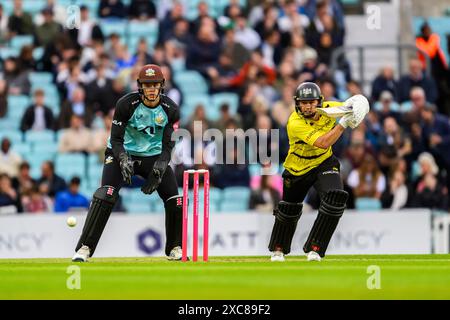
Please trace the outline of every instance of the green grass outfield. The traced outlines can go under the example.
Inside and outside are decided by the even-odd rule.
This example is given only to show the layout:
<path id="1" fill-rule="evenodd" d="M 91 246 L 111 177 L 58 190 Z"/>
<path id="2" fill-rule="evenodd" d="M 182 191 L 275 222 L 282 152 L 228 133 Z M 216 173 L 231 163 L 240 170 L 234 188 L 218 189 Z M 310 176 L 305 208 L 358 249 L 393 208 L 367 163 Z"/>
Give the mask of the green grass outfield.
<path id="1" fill-rule="evenodd" d="M 94 258 L 88 263 L 81 264 L 71 263 L 70 259 L 0 259 L 0 299 L 172 299 L 340 299 L 450 299 L 450 255 L 374 255 L 370 256 L 328 256 L 321 262 L 307 262 L 304 256 L 288 256 L 286 263 L 270 262 L 267 257 L 212 257 L 209 262 L 171 262 L 161 258 Z M 67 268 L 75 264 L 80 267 L 81 288 L 77 290 L 69 290 L 66 285 L 68 277 Z M 367 280 L 373 274 L 368 274 L 368 266 L 379 266 L 381 289 L 367 289 Z"/>

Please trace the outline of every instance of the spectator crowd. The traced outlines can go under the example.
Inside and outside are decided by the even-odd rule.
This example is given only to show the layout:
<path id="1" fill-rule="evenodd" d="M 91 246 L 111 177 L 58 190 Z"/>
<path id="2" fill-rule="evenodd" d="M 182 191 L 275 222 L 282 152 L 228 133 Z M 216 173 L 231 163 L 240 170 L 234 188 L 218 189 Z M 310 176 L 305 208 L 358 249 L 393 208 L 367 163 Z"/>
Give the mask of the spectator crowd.
<path id="1" fill-rule="evenodd" d="M 372 82 L 370 93 L 351 77 L 351 66 L 345 58 L 339 59 L 337 67 L 345 77 L 337 79 L 330 67 L 333 51 L 345 44 L 344 8 L 338 0 L 232 0 L 222 8 L 210 1 L 198 1 L 195 14 L 191 16 L 191 1 L 101 0 L 95 10 L 85 5 L 80 5 L 80 23 L 78 28 L 67 29 L 67 11 L 55 0 L 47 0 L 47 5 L 33 18 L 20 0 L 14 0 L 14 11 L 8 16 L 0 3 L 0 50 L 7 47 L 16 36 L 32 35 L 33 43 L 22 46 L 18 56 L 0 58 L 0 121 L 15 106 L 8 104 L 8 97 L 26 95 L 32 98 L 32 102 L 25 110 L 17 126 L 23 133 L 51 130 L 58 134 L 58 153 L 99 154 L 101 159 L 110 130 L 115 104 L 119 98 L 128 92 L 137 89 L 136 76 L 142 66 L 149 63 L 161 65 L 166 78 L 165 93 L 183 108 L 191 96 L 175 78 L 180 69 L 198 72 L 208 85 L 208 94 L 233 93 L 239 97 L 237 112 L 231 112 L 229 103 L 220 105 L 219 120 L 208 119 L 208 104 L 198 104 L 192 113 L 181 119 L 181 126 L 194 133 L 194 121 L 202 122 L 202 130 L 217 128 L 225 133 L 227 129 L 278 129 L 280 140 L 276 144 L 281 162 L 286 157 L 289 147 L 286 130 L 287 119 L 294 110 L 292 95 L 295 89 L 302 81 L 318 82 L 325 100 L 344 100 L 354 94 L 364 94 L 371 99 L 371 110 L 363 123 L 353 131 L 348 130 L 334 147 L 334 152 L 340 160 L 345 187 L 352 194 L 347 207 L 357 209 L 361 199 L 372 199 L 383 208 L 424 207 L 448 211 L 448 192 L 450 185 L 450 141 L 449 70 L 441 48 L 435 48 L 436 36 L 428 24 L 424 24 L 416 44 L 431 56 L 431 73 L 427 75 L 424 56 L 411 57 L 408 72 L 396 78 L 393 65 L 386 65 Z M 67 181 L 56 174 L 53 161 L 42 162 L 40 179 L 33 179 L 30 174 L 30 165 L 14 148 L 7 134 L 2 133 L 0 160 L 0 207 L 7 207 L 18 212 L 63 212 L 76 208 L 87 208 L 91 194 L 80 194 L 81 177 L 74 177 Z M 280 175 L 264 176 L 251 174 L 249 164 L 217 164 L 207 159 L 200 164 L 193 164 L 194 155 L 215 142 L 192 141 L 178 144 L 177 148 L 189 149 L 175 170 L 180 180 L 182 170 L 193 167 L 210 169 L 212 185 L 219 188 L 244 187 L 251 189 L 249 208 L 270 211 L 281 197 Z M 138 23 L 153 23 L 158 31 L 154 41 L 143 36 L 133 47 L 121 32 L 107 32 L 104 25 L 122 21 Z M 34 89 L 29 79 L 32 72 L 49 72 L 58 97 L 57 109 L 46 104 L 48 92 L 44 89 Z M 311 192 L 306 199 L 311 206 L 317 206 L 317 197 Z M 33 53 L 38 46 L 44 50 L 38 59 Z M 143 183 L 135 179 L 133 187 Z"/>

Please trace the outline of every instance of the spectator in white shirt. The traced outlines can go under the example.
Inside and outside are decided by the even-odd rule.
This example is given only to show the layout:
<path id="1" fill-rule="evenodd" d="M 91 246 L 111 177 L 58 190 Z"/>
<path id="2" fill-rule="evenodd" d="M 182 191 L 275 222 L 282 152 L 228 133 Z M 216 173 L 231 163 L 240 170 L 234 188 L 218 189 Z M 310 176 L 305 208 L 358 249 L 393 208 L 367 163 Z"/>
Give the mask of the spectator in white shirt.
<path id="1" fill-rule="evenodd" d="M 386 187 L 386 180 L 384 176 L 378 166 L 373 156 L 369 154 L 365 154 L 364 160 L 359 168 L 352 170 L 347 180 L 347 184 L 353 189 L 353 193 L 356 198 L 360 197 L 364 197 L 380 199 L 382 193 Z"/>
<path id="2" fill-rule="evenodd" d="M 388 185 L 385 191 L 383 192 L 381 200 L 382 202 L 383 208 L 389 208 L 394 210 L 398 210 L 402 208 L 407 204 L 408 196 L 408 188 L 405 183 L 405 175 L 399 169 L 391 174 Z"/>
<path id="3" fill-rule="evenodd" d="M 236 21 L 235 36 L 235 41 L 241 44 L 248 50 L 252 51 L 258 48 L 261 43 L 261 39 L 258 33 L 247 25 L 247 18 L 243 15 L 238 16 Z"/>
<path id="4" fill-rule="evenodd" d="M 305 15 L 299 13 L 298 9 L 298 5 L 295 0 L 287 0 L 283 8 L 284 10 L 284 15 L 278 18 L 278 26 L 282 32 L 299 32 L 303 33 L 303 30 L 308 27 L 310 23 L 310 19 Z"/>
<path id="5" fill-rule="evenodd" d="M 83 47 L 92 45 L 93 40 L 98 40 L 103 41 L 104 37 L 102 32 L 100 28 L 93 19 L 90 18 L 89 13 L 89 9 L 85 6 L 82 5 L 80 8 L 80 25 L 78 29 L 73 29 L 78 31 L 77 34 L 77 41 L 79 45 Z"/>
<path id="6" fill-rule="evenodd" d="M 22 162 L 22 158 L 15 152 L 11 150 L 11 141 L 7 138 L 3 138 L 1 143 L 0 158 L 0 174 L 3 173 L 7 174 L 10 177 L 16 177 L 18 173 L 19 167 Z"/>
<path id="7" fill-rule="evenodd" d="M 64 130 L 61 136 L 59 143 L 58 151 L 62 153 L 69 152 L 88 152 L 93 151 L 92 146 L 93 148 L 91 131 L 83 126 L 83 118 L 77 115 L 72 115 L 71 120 L 70 128 Z"/>

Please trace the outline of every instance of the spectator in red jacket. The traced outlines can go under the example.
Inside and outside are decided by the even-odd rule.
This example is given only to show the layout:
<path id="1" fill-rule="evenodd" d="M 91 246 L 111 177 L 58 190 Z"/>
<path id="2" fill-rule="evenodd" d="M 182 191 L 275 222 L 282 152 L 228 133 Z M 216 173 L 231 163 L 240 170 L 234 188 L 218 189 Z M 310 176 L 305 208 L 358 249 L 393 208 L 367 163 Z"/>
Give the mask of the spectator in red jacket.
<path id="1" fill-rule="evenodd" d="M 229 86 L 234 87 L 242 86 L 256 80 L 258 75 L 262 73 L 266 76 L 267 82 L 270 86 L 274 83 L 276 79 L 276 71 L 266 64 L 264 62 L 262 53 L 258 50 L 252 52 L 250 61 L 244 64 L 237 76 L 227 80 Z"/>

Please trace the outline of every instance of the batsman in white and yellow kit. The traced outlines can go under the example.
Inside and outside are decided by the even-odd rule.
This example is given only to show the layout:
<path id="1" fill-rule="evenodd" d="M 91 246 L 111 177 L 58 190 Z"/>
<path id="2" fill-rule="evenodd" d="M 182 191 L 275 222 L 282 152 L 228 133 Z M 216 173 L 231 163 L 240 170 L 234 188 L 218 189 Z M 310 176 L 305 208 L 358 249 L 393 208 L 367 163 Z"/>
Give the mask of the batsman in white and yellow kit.
<path id="1" fill-rule="evenodd" d="M 335 118 L 329 116 L 324 112 L 317 112 L 329 108 L 345 107 L 352 108 L 353 100 L 349 99 L 345 102 L 323 101 L 319 87 L 313 83 L 307 82 L 300 85 L 296 90 L 294 98 L 296 107 L 288 121 L 287 128 L 290 146 L 289 152 L 284 164 L 285 170 L 283 174 L 283 197 L 274 211 L 275 220 L 268 249 L 272 252 L 271 261 L 284 261 L 284 256 L 290 252 L 292 240 L 302 211 L 303 201 L 310 188 L 314 186 L 320 197 L 320 205 L 318 215 L 311 230 L 303 249 L 307 256 L 308 260 L 320 261 L 325 253 L 332 236 L 345 209 L 348 193 L 343 190 L 343 184 L 340 174 L 340 165 L 338 159 L 333 155 L 332 146 L 337 141 L 348 126 L 355 127 L 362 121 L 369 106 L 364 104 L 367 110 L 357 115 L 351 113 L 343 115 L 337 124 Z"/>

